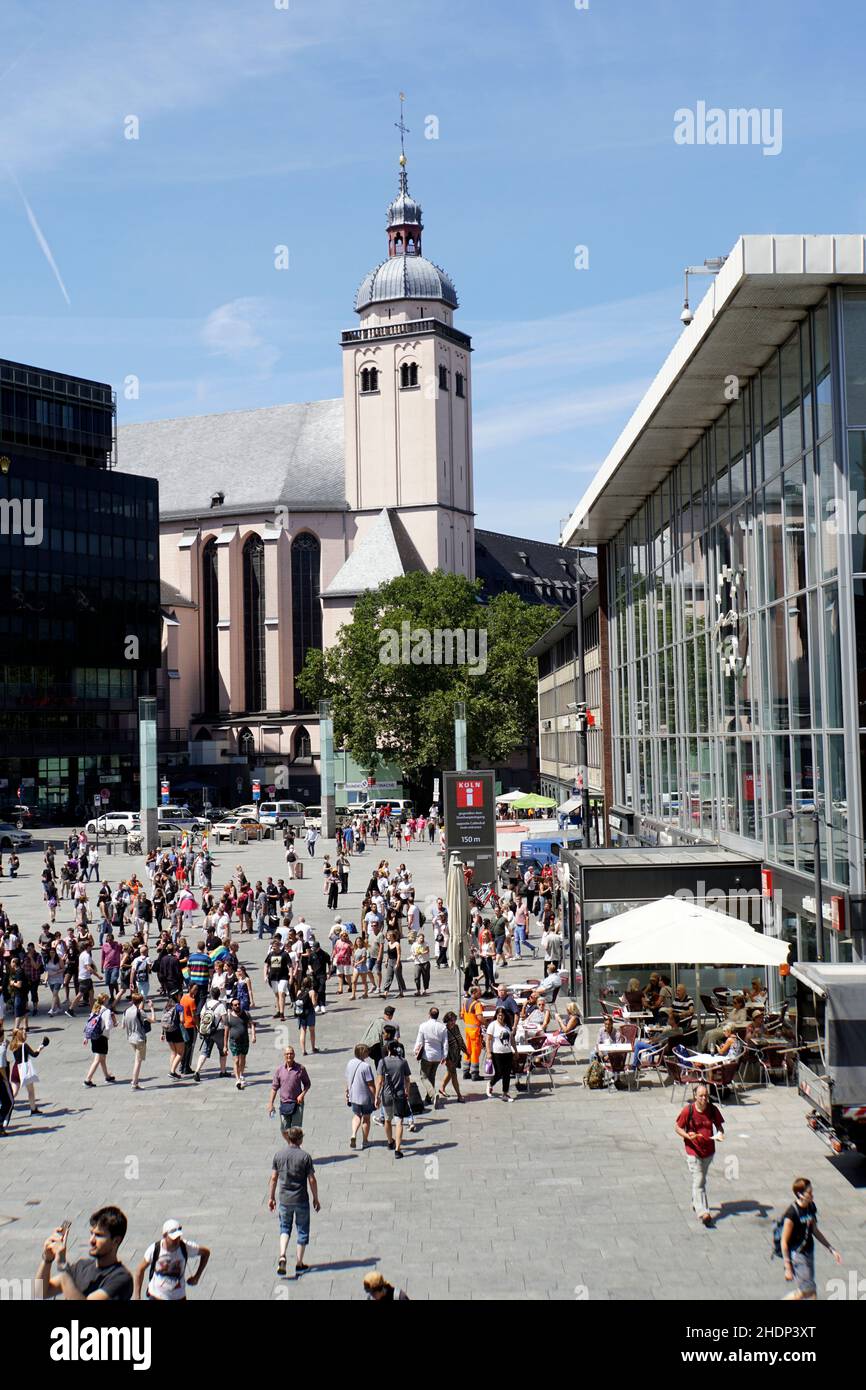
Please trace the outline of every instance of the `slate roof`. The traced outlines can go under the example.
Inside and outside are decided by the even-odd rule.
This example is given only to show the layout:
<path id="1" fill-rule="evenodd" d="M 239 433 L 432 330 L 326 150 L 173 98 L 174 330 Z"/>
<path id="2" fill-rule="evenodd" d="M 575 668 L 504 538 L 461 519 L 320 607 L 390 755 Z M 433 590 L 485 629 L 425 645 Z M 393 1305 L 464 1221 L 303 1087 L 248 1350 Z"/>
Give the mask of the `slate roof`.
<path id="1" fill-rule="evenodd" d="M 127 425 L 118 430 L 118 468 L 125 472 L 154 477 L 160 482 L 160 519 L 274 508 L 278 504 L 304 510 L 346 509 L 344 458 L 344 421 L 342 397 L 336 399 Z M 226 497 L 222 508 L 211 508 L 211 498 L 220 491 Z"/>
<path id="2" fill-rule="evenodd" d="M 322 597 L 355 596 L 411 571 L 425 570 L 425 566 L 397 515 L 384 507 L 379 515 L 330 583 L 323 591 Z"/>
<path id="3" fill-rule="evenodd" d="M 482 598 L 486 600 L 502 592 L 514 592 L 528 602 L 546 603 L 567 610 L 575 600 L 575 565 L 578 560 L 587 581 L 597 580 L 597 556 L 593 553 L 551 543 L 476 529 L 475 534 L 476 577 L 483 583 Z"/>

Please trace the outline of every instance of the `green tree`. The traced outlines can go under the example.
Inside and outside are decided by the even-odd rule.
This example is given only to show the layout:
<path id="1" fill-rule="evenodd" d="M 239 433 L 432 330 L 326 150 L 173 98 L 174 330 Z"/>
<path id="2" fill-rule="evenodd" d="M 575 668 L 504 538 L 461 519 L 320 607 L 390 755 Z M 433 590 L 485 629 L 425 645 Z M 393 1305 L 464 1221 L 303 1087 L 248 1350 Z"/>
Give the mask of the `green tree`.
<path id="1" fill-rule="evenodd" d="M 484 606 L 480 601 L 480 584 L 439 571 L 409 573 L 362 595 L 331 650 L 310 652 L 297 684 L 313 703 L 324 697 L 331 701 L 336 741 L 343 743 L 361 765 L 375 769 L 379 760 L 395 760 L 412 782 L 424 783 L 426 770 L 453 764 L 453 708 L 455 701 L 465 701 L 470 758 L 477 767 L 499 765 L 537 728 L 536 663 L 525 651 L 558 616 L 556 609 L 528 604 L 512 593 L 501 594 Z M 464 665 L 435 663 L 434 631 L 465 632 L 468 660 Z"/>

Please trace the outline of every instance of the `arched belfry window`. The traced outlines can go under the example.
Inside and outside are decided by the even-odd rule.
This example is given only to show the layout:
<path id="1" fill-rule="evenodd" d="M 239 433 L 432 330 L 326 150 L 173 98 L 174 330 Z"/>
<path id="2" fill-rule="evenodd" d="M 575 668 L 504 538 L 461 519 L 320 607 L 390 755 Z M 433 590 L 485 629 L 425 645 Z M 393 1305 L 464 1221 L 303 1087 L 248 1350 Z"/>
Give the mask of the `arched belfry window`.
<path id="1" fill-rule="evenodd" d="M 378 380 L 379 375 L 377 367 L 364 367 L 360 373 L 360 389 L 362 394 L 366 394 L 378 391 L 379 387 Z"/>
<path id="2" fill-rule="evenodd" d="M 215 541 L 212 537 L 202 551 L 202 606 L 203 648 L 203 684 L 202 699 L 204 711 L 218 713 L 220 706 L 220 693 L 218 651 L 218 619 L 219 609 L 218 586 L 218 553 Z"/>
<path id="3" fill-rule="evenodd" d="M 294 538 L 291 550 L 292 590 L 293 663 L 294 681 L 294 708 L 301 710 L 311 709 L 311 703 L 302 696 L 297 686 L 297 679 L 303 668 L 309 649 L 322 649 L 322 621 L 320 597 L 320 542 L 312 534 L 304 532 Z"/>
<path id="4" fill-rule="evenodd" d="M 252 711 L 264 710 L 266 687 L 265 648 L 265 605 L 264 544 L 259 536 L 253 535 L 245 543 L 243 553 L 244 639 L 245 679 L 245 709 Z"/>
<path id="5" fill-rule="evenodd" d="M 406 389 L 418 386 L 418 366 L 417 362 L 403 362 L 400 367 L 400 385 L 401 389 Z"/>

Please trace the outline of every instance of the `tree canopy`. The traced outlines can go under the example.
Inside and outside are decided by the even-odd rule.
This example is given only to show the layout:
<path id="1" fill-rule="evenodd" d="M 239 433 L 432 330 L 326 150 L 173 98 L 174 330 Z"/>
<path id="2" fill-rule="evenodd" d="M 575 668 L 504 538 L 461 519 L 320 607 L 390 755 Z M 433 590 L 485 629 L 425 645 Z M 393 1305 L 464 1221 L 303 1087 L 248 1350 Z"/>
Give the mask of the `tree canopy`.
<path id="1" fill-rule="evenodd" d="M 503 593 L 482 605 L 479 582 L 437 571 L 408 573 L 360 596 L 334 647 L 310 651 L 297 685 L 312 702 L 325 698 L 331 702 L 336 741 L 345 745 L 359 764 L 374 769 L 379 760 L 395 760 L 412 780 L 421 781 L 425 769 L 452 766 L 454 702 L 465 701 L 469 758 L 477 767 L 502 764 L 536 727 L 536 663 L 525 651 L 559 615 L 549 606 L 527 604 L 515 594 Z"/>

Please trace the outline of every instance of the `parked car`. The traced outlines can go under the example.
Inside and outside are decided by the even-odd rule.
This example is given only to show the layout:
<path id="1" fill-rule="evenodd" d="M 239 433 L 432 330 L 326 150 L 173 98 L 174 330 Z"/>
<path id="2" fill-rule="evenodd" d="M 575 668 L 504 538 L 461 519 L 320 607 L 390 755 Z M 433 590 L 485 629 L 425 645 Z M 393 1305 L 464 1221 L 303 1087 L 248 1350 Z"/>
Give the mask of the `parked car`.
<path id="1" fill-rule="evenodd" d="M 0 822 L 0 851 L 8 851 L 15 849 L 29 848 L 32 842 L 32 836 L 29 831 L 19 829 L 18 827 L 7 822 Z"/>
<path id="2" fill-rule="evenodd" d="M 304 817 L 304 824 L 305 828 L 312 828 L 321 829 L 321 805 L 306 806 Z"/>
<path id="3" fill-rule="evenodd" d="M 260 802 L 258 818 L 260 823 L 264 825 L 272 825 L 282 830 L 288 827 L 302 828 L 305 824 L 305 808 L 300 802 L 289 800 Z"/>
<path id="4" fill-rule="evenodd" d="M 227 813 L 233 816 L 243 816 L 257 820 L 259 813 L 259 803 L 252 803 L 235 807 L 231 811 Z"/>
<path id="5" fill-rule="evenodd" d="M 102 834 L 106 835 L 128 833 L 134 829 L 140 829 L 140 812 L 118 811 L 106 813 L 88 821 L 85 826 L 86 834 L 91 835 Z"/>
<path id="6" fill-rule="evenodd" d="M 22 803 L 4 806 L 0 812 L 4 822 L 8 822 L 20 829 L 29 829 L 36 823 L 37 815 L 34 809 Z"/>
<path id="7" fill-rule="evenodd" d="M 413 801 L 406 799 L 381 797 L 373 799 L 369 799 L 362 805 L 348 809 L 369 814 L 376 813 L 385 808 L 390 808 L 392 818 L 399 818 L 405 814 L 407 818 L 414 814 Z"/>
<path id="8" fill-rule="evenodd" d="M 214 841 L 230 840 L 234 830 L 244 830 L 248 836 L 257 838 L 261 836 L 263 828 L 257 819 L 247 816 L 237 816 L 231 815 L 224 818 L 212 825 L 210 834 Z"/>

